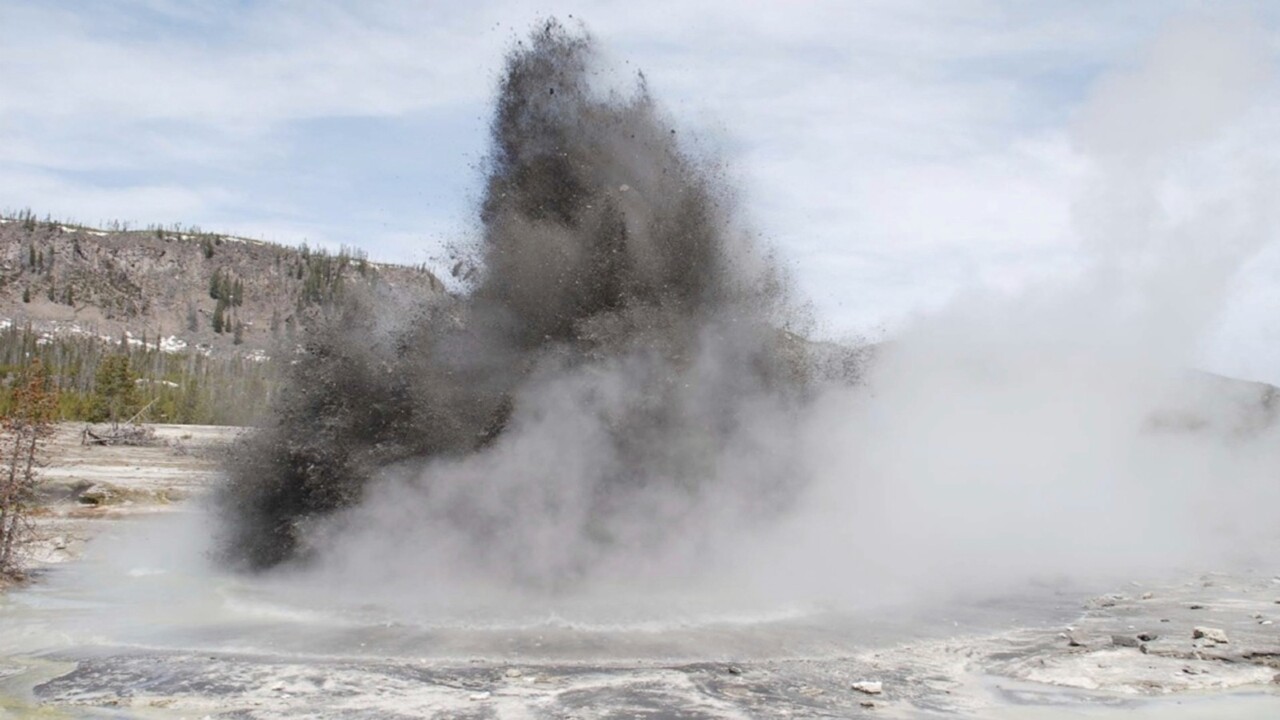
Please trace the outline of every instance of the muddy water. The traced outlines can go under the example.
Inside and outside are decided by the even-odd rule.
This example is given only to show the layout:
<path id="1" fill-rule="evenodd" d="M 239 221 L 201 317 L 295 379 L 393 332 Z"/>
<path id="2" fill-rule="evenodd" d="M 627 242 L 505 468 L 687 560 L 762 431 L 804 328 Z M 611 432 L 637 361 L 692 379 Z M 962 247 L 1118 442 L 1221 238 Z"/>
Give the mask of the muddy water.
<path id="1" fill-rule="evenodd" d="M 574 597 L 536 603 L 442 604 L 425 599 L 414 610 L 342 599 L 359 595 L 350 588 L 326 588 L 289 579 L 248 579 L 219 572 L 206 561 L 208 529 L 203 512 L 192 509 L 110 524 L 81 560 L 53 569 L 34 585 L 11 593 L 0 604 L 0 710 L 14 717 L 458 717 L 622 717 L 817 717 L 946 715 L 996 718 L 1223 717 L 1280 717 L 1280 697 L 1268 692 L 1136 702 L 1132 697 L 1066 690 L 987 677 L 970 660 L 1003 647 L 990 639 L 1030 628 L 1050 633 L 1080 615 L 1081 593 L 1046 590 L 961 606 L 872 608 L 836 613 L 816 607 L 753 608 L 701 597 L 616 598 L 605 608 Z M 857 679 L 880 679 L 885 693 L 872 697 L 849 689 Z"/>

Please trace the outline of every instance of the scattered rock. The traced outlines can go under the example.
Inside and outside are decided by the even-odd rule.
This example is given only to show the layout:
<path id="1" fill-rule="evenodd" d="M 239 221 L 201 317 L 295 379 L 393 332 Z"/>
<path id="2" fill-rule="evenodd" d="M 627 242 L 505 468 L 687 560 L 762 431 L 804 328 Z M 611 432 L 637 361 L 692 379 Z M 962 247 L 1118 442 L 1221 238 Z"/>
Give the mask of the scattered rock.
<path id="1" fill-rule="evenodd" d="M 523 673 L 520 669 L 516 668 L 509 668 L 504 672 L 505 677 L 510 678 L 517 678 L 522 677 Z"/>
<path id="2" fill-rule="evenodd" d="M 1136 636 L 1139 641 L 1146 642 L 1150 642 L 1155 641 L 1159 637 L 1157 634 L 1149 632 L 1140 633 Z"/>
<path id="3" fill-rule="evenodd" d="M 1273 684 L 1277 684 L 1280 685 L 1280 672 L 1273 677 L 1272 682 Z"/>
<path id="4" fill-rule="evenodd" d="M 67 537 L 60 535 L 52 538 L 51 542 L 54 548 L 58 550 L 62 550 L 66 549 L 67 545 Z"/>
<path id="5" fill-rule="evenodd" d="M 1194 603 L 1189 605 L 1189 609 L 1194 610 L 1201 610 L 1206 608 L 1203 604 Z"/>
<path id="6" fill-rule="evenodd" d="M 1154 593 L 1150 592 L 1144 592 L 1141 596 L 1141 600 L 1149 600 L 1154 597 Z"/>
<path id="7" fill-rule="evenodd" d="M 876 704 L 872 701 L 867 700 L 865 701 L 861 701 L 860 704 L 861 707 L 870 709 L 876 707 Z"/>
<path id="8" fill-rule="evenodd" d="M 1193 639 L 1204 639 L 1215 643 L 1226 644 L 1229 642 L 1226 634 L 1222 629 L 1198 626 L 1193 629 L 1192 635 Z"/>
<path id="9" fill-rule="evenodd" d="M 740 667 L 734 666 L 730 666 L 727 668 L 727 672 L 732 675 L 741 675 L 743 671 Z"/>
<path id="10" fill-rule="evenodd" d="M 883 691 L 883 683 L 879 681 L 858 681 L 851 684 L 852 689 L 870 695 L 880 695 Z"/>
<path id="11" fill-rule="evenodd" d="M 1125 635 L 1112 635 L 1111 638 L 1113 645 L 1120 647 L 1126 647 L 1139 648 L 1140 643 L 1138 639 L 1134 637 Z"/>
<path id="12" fill-rule="evenodd" d="M 111 489 L 100 484 L 93 484 L 81 492 L 77 499 L 81 504 L 94 505 L 96 506 L 106 504 L 114 498 L 115 494 Z"/>
<path id="13" fill-rule="evenodd" d="M 1086 647 L 1086 644 L 1082 642 L 1072 633 L 1064 633 L 1063 635 L 1067 641 L 1068 647 Z"/>
<path id="14" fill-rule="evenodd" d="M 481 701 L 489 699 L 492 695 L 492 693 L 488 691 L 474 693 L 469 696 L 469 700 L 474 701 Z"/>

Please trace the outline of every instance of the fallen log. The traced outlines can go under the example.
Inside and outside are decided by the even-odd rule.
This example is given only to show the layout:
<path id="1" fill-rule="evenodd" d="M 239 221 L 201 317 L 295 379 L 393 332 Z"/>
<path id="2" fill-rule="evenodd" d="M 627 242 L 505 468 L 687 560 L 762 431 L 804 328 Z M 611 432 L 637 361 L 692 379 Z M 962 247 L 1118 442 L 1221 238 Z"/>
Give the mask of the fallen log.
<path id="1" fill-rule="evenodd" d="M 85 426 L 82 431 L 81 440 L 81 445 L 120 446 L 152 446 L 164 444 L 163 440 L 157 437 L 154 428 L 142 425 L 116 425 L 104 431 L 95 431 L 89 426 Z"/>

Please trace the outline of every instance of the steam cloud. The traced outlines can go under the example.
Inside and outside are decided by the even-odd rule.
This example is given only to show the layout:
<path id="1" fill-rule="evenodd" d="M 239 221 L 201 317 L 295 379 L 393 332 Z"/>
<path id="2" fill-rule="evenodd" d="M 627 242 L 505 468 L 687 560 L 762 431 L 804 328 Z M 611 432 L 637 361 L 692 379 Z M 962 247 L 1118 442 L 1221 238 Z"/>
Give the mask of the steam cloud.
<path id="1" fill-rule="evenodd" d="M 311 335 L 274 417 L 235 456 L 221 501 L 226 559 L 260 569 L 299 559 L 361 598 L 376 594 L 416 604 L 453 596 L 471 604 L 508 593 L 637 592 L 713 587 L 721 598 L 849 603 L 932 591 L 983 590 L 1029 578 L 1159 572 L 1172 566 L 1265 552 L 1280 521 L 1280 450 L 1274 389 L 1192 372 L 1239 267 L 1273 237 L 1277 158 L 1254 150 L 1276 98 L 1258 50 L 1236 26 L 1175 25 L 1136 69 L 1106 78 L 1081 114 L 1072 141 L 1091 178 L 1075 209 L 1087 261 L 1048 284 L 1009 296 L 973 294 L 915 323 L 881 346 L 867 370 L 853 353 L 799 340 L 803 316 L 776 264 L 736 224 L 732 199 L 715 165 L 684 150 L 642 83 L 628 94 L 603 88 L 591 39 L 550 23 L 511 53 L 498 97 L 473 286 L 462 298 L 406 299 L 386 290 L 355 299 Z M 1197 87 L 1212 90 L 1214 110 L 1203 111 Z"/>
<path id="2" fill-rule="evenodd" d="M 510 53 L 496 106 L 474 286 L 461 300 L 411 301 L 388 296 L 355 298 L 310 337 L 272 421 L 234 458 L 221 504 L 230 526 L 224 549 L 228 558 L 261 569 L 307 553 L 324 533 L 421 529 L 412 539 L 422 572 L 457 563 L 545 588 L 571 582 L 618 555 L 668 546 L 704 513 L 701 505 L 718 488 L 731 489 L 742 517 L 773 514 L 793 495 L 797 478 L 788 471 L 773 437 L 753 437 L 752 417 L 781 418 L 798 408 L 816 375 L 806 347 L 790 330 L 800 316 L 789 301 L 784 275 L 733 221 L 732 200 L 713 163 L 687 154 L 653 102 L 642 79 L 630 94 L 597 87 L 593 41 L 552 22 Z M 320 520 L 363 503 L 362 509 L 319 528 Z"/>

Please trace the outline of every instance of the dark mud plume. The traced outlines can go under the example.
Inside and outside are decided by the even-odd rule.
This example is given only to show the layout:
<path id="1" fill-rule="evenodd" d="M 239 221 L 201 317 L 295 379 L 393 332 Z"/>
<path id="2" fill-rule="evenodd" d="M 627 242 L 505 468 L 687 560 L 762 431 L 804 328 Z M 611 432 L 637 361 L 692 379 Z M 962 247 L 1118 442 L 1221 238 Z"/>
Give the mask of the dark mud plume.
<path id="1" fill-rule="evenodd" d="M 788 415 L 805 403 L 814 372 L 807 348 L 794 332 L 802 314 L 788 295 L 785 275 L 735 221 L 733 200 L 716 162 L 692 155 L 652 99 L 642 76 L 625 92 L 607 87 L 591 37 L 550 21 L 511 51 L 500 83 L 477 240 L 457 266 L 470 285 L 459 297 L 386 288 L 347 299 L 309 332 L 269 420 L 236 450 L 228 465 L 229 481 L 218 497 L 224 560 L 254 570 L 338 553 L 355 565 L 395 545 L 394 573 L 412 573 L 452 562 L 488 579 L 545 587 L 563 587 L 607 565 L 623 573 L 632 559 L 662 556 L 674 543 L 686 543 L 679 555 L 693 558 L 716 513 L 746 524 L 778 512 L 795 492 L 782 441 Z"/>

